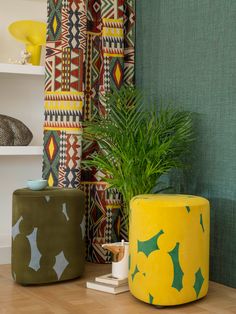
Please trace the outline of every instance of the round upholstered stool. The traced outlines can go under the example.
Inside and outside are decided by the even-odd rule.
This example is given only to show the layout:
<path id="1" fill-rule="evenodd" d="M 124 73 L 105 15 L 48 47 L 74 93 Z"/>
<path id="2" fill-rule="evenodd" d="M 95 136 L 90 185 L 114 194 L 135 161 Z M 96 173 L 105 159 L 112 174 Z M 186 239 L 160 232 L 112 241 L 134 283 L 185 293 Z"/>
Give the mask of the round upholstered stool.
<path id="1" fill-rule="evenodd" d="M 208 289 L 209 267 L 209 203 L 205 198 L 188 195 L 166 195 L 142 195 L 134 197 L 131 201 L 130 236 L 129 284 L 131 293 L 137 298 L 147 303 L 162 306 L 168 306 L 181 304 L 193 301 L 203 297 L 207 294 Z"/>
<path id="2" fill-rule="evenodd" d="M 83 273 L 85 261 L 85 248 L 83 239 L 84 233 L 84 193 L 76 189 L 48 188 L 41 191 L 34 191 L 27 189 L 22 189 L 16 190 L 13 195 L 12 234 L 12 275 L 15 281 L 24 285 L 31 284 L 38 284 L 56 282 L 75 278 L 79 276 Z"/>

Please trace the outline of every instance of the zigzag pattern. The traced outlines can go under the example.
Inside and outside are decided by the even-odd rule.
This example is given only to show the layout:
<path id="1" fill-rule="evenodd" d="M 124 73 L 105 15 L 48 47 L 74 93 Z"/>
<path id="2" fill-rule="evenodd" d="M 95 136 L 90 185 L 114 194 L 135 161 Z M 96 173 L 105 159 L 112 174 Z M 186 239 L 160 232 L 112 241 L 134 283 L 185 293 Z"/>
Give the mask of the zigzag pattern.
<path id="1" fill-rule="evenodd" d="M 103 18 L 114 18 L 114 1 L 110 0 L 103 0 L 101 3 L 101 14 Z"/>
<path id="2" fill-rule="evenodd" d="M 82 122 L 79 119 L 81 114 L 82 113 L 76 110 L 45 110 L 45 121 L 70 122 L 76 122 L 77 118 L 79 123 L 80 122 Z"/>
<path id="3" fill-rule="evenodd" d="M 64 184 L 65 182 L 65 166 L 63 165 L 61 166 L 59 166 L 58 173 L 58 187 L 68 187 Z"/>
<path id="4" fill-rule="evenodd" d="M 45 65 L 45 91 L 51 91 L 52 89 L 52 74 L 53 62 L 49 60 L 46 60 Z"/>
<path id="5" fill-rule="evenodd" d="M 113 188 L 112 189 L 110 188 L 111 189 L 106 189 L 105 192 L 105 198 L 107 206 L 114 206 L 118 205 L 120 206 L 122 202 L 122 195 L 117 189 Z"/>
<path id="6" fill-rule="evenodd" d="M 125 49 L 124 60 L 124 82 L 129 85 L 133 85 L 134 81 L 134 57 L 135 53 L 134 52 L 134 48 L 128 48 L 130 49 Z"/>
<path id="7" fill-rule="evenodd" d="M 60 40 L 59 42 L 47 42 L 46 51 L 46 60 L 48 60 L 55 56 L 55 55 L 60 54 L 62 53 L 61 44 Z"/>
<path id="8" fill-rule="evenodd" d="M 134 48 L 130 47 L 132 48 L 126 48 L 124 52 L 124 57 L 125 63 L 129 63 L 130 65 L 134 66 Z"/>
<path id="9" fill-rule="evenodd" d="M 125 63 L 124 66 L 124 80 L 125 84 L 129 85 L 133 85 L 134 79 L 134 77 L 135 73 L 133 64 L 127 63 Z"/>
<path id="10" fill-rule="evenodd" d="M 123 19 L 111 19 L 103 18 L 102 20 L 103 24 L 103 28 L 110 28 L 114 29 L 114 32 L 117 28 L 117 30 L 121 30 L 123 33 L 124 27 L 124 23 Z"/>
<path id="11" fill-rule="evenodd" d="M 109 56 L 113 57 L 112 56 L 116 57 L 118 55 L 123 57 L 124 56 L 124 52 L 123 48 L 118 48 L 114 49 L 109 47 L 105 47 L 104 46 L 103 51 L 104 56 Z"/>
<path id="12" fill-rule="evenodd" d="M 84 54 L 81 49 L 76 49 L 71 49 L 71 53 L 70 72 L 70 91 L 73 92 L 79 91 L 82 92 L 83 90 L 83 80 L 84 68 L 83 64 L 84 58 Z"/>
<path id="13" fill-rule="evenodd" d="M 61 90 L 62 76 L 62 53 L 61 53 L 54 56 L 54 70 L 53 68 L 54 83 L 53 90 L 55 91 L 59 91 Z"/>
<path id="14" fill-rule="evenodd" d="M 66 5 L 67 1 L 68 0 L 66 0 L 64 4 L 63 6 L 62 4 L 62 10 L 61 14 L 62 18 L 62 25 L 61 42 L 61 47 L 64 48 L 69 47 L 69 40 L 68 42 L 69 36 L 69 25 L 68 21 L 69 17 L 69 11 Z"/>
<path id="15" fill-rule="evenodd" d="M 103 37 L 103 48 L 106 49 L 104 48 L 119 49 L 123 49 L 124 47 L 124 45 L 123 38 L 118 37 L 104 36 Z"/>
<path id="16" fill-rule="evenodd" d="M 79 101 L 83 101 L 83 95 L 80 95 L 82 94 L 78 92 L 76 93 L 71 93 L 69 92 L 68 94 L 64 93 L 59 93 L 61 94 L 56 93 L 50 94 L 52 93 L 46 93 L 45 96 L 45 101 Z M 50 74 L 50 70 L 49 68 L 49 72 Z"/>
<path id="17" fill-rule="evenodd" d="M 79 3 L 79 13 L 80 11 L 79 20 L 79 48 L 83 50 L 84 53 L 86 50 L 87 32 L 87 21 L 86 10 L 84 2 L 80 2 L 82 3 Z"/>
<path id="18" fill-rule="evenodd" d="M 125 33 L 126 35 L 124 39 L 125 41 L 125 47 L 128 48 L 134 48 L 135 32 L 135 1 L 133 0 L 128 0 L 125 7 L 125 14 L 124 19 L 125 17 L 124 27 Z"/>
<path id="19" fill-rule="evenodd" d="M 78 131 L 82 130 L 82 126 L 80 122 L 79 124 L 79 121 L 74 122 L 59 122 L 45 121 L 44 124 L 44 130 L 60 130 L 75 129 L 73 130 L 80 132 Z"/>
<path id="20" fill-rule="evenodd" d="M 68 112 L 67 111 L 71 112 L 75 112 L 79 115 L 83 114 L 82 113 L 82 109 L 83 105 L 82 102 L 74 101 L 63 101 L 59 102 L 51 101 L 45 101 L 45 106 L 44 104 L 45 112 L 50 115 L 50 111 L 59 112 L 60 115 L 62 111 Z"/>

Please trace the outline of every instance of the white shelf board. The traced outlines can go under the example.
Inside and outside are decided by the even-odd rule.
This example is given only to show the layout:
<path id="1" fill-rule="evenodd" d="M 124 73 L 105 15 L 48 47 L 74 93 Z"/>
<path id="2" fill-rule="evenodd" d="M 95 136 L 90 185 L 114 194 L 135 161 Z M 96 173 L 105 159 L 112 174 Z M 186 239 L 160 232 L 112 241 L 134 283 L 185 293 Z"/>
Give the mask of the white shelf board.
<path id="1" fill-rule="evenodd" d="M 43 147 L 41 146 L 0 146 L 0 154 L 1 156 L 18 155 L 43 155 Z"/>
<path id="2" fill-rule="evenodd" d="M 0 73 L 6 73 L 17 74 L 36 75 L 42 75 L 42 77 L 45 73 L 45 70 L 43 66 L 24 65 L 12 64 L 4 63 L 0 63 Z"/>

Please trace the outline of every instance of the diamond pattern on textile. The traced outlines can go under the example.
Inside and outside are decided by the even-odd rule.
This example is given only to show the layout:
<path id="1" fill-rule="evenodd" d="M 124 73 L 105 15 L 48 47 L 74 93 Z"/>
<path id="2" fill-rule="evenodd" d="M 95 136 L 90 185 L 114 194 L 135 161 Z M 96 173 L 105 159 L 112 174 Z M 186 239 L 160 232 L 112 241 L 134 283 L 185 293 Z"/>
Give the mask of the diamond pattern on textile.
<path id="1" fill-rule="evenodd" d="M 58 172 L 60 156 L 60 149 L 59 151 L 60 143 L 60 131 L 44 131 L 44 151 L 43 172 L 43 177 L 49 180 L 49 184 L 50 186 L 59 184 L 58 183 Z"/>
<path id="2" fill-rule="evenodd" d="M 46 151 L 48 159 L 51 161 L 54 160 L 56 155 L 57 155 L 58 151 L 58 145 L 57 140 L 55 136 L 56 133 L 51 133 L 51 134 L 48 139 L 45 146 Z"/>
<path id="3" fill-rule="evenodd" d="M 68 26 L 69 24 L 69 44 L 71 48 L 79 48 L 85 51 L 86 47 L 86 20 L 87 22 L 86 14 L 85 5 L 81 2 L 77 8 L 77 6 L 75 2 L 73 2 L 69 11 Z"/>
<path id="4" fill-rule="evenodd" d="M 81 140 L 79 135 L 69 134 L 67 134 L 66 137 L 66 167 L 70 168 L 71 169 L 78 169 L 80 166 L 80 159 L 79 157 L 81 153 Z"/>
<path id="5" fill-rule="evenodd" d="M 85 158 L 98 149 L 96 142 L 81 149 L 82 121 L 91 119 L 97 115 L 104 115 L 106 111 L 106 94 L 111 88 L 118 89 L 124 84 L 134 84 L 134 49 L 135 27 L 135 0 L 48 0 L 48 25 L 45 70 L 45 105 L 44 138 L 43 177 L 48 179 L 50 185 L 64 187 L 83 188 L 86 194 L 86 228 L 87 254 L 88 260 L 96 262 L 111 262 L 111 256 L 108 251 L 102 249 L 101 244 L 107 241 L 115 241 L 123 237 L 124 222 L 121 213 L 121 199 L 119 193 L 109 190 L 103 182 L 98 171 L 94 168 L 89 172 L 80 169 L 81 157 Z M 80 182 L 81 174 L 83 182 Z"/>
<path id="6" fill-rule="evenodd" d="M 60 162 L 59 160 L 60 164 L 60 167 L 65 167 L 66 165 L 66 146 L 67 142 L 66 141 L 66 133 L 65 131 L 61 131 L 60 138 Z"/>
<path id="7" fill-rule="evenodd" d="M 114 85 L 115 85 L 116 89 L 120 89 L 121 85 L 122 87 L 123 79 L 123 72 L 124 74 L 123 65 L 119 60 L 119 58 L 118 58 L 113 62 L 111 64 L 111 71 L 110 76 L 112 77 Z M 123 60 L 122 58 L 122 62 L 123 64 Z"/>
<path id="8" fill-rule="evenodd" d="M 61 1 L 48 0 L 48 30 L 47 35 L 48 33 L 47 40 L 48 41 L 55 41 L 59 39 L 61 34 Z"/>
<path id="9" fill-rule="evenodd" d="M 110 89 L 110 79 L 111 81 L 110 72 L 110 57 L 106 56 L 108 57 L 104 57 L 104 89 L 105 91 L 109 91 Z"/>
<path id="10" fill-rule="evenodd" d="M 61 45 L 62 49 L 65 48 L 69 48 L 69 22 L 68 24 L 69 16 L 69 11 L 67 6 L 63 4 L 61 13 L 62 17 L 62 26 L 61 41 Z"/>

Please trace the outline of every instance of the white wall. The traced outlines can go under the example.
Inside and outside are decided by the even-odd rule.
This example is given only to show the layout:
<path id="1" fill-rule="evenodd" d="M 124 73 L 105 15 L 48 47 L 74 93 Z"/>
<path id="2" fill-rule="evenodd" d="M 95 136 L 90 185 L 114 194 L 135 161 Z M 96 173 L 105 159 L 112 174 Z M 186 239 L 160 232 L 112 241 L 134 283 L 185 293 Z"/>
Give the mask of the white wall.
<path id="1" fill-rule="evenodd" d="M 43 135 L 43 100 L 44 76 L 21 75 L 7 74 L 0 73 L 0 114 L 5 114 L 17 118 L 26 124 L 34 135 L 31 145 L 42 145 Z M 11 225 L 12 193 L 14 190 L 25 186 L 27 179 L 41 178 L 42 160 L 42 156 L 0 156 L 0 264 L 10 262 Z M 19 59 L 20 52 L 24 47 L 24 45 L 14 40 L 8 32 L 7 27 L 13 21 L 24 19 L 29 19 L 46 21 L 46 0 L 0 0 L 0 62 L 7 63 L 9 58 L 15 59 Z M 43 57 L 42 64 L 44 63 Z"/>

